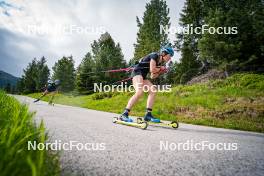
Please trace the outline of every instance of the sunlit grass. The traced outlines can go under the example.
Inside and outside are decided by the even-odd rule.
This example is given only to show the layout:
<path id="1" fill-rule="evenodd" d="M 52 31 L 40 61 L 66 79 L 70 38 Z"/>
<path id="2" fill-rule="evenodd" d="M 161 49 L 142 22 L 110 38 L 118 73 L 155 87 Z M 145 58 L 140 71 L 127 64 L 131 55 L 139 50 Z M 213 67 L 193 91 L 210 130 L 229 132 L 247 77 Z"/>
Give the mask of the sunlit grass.
<path id="1" fill-rule="evenodd" d="M 181 122 L 227 128 L 253 131 L 264 132 L 264 75 L 246 74 L 237 74 L 225 80 L 217 80 L 204 84 L 188 85 L 180 85 L 173 88 L 171 93 L 157 93 L 156 100 L 153 109 L 153 114 L 159 118 L 166 120 L 177 120 Z M 129 98 L 134 94 L 130 93 L 120 93 L 96 93 L 92 95 L 73 96 L 60 94 L 55 98 L 55 103 L 63 104 L 98 110 L 119 113 L 121 113 L 125 107 Z M 130 115 L 139 116 L 143 116 L 145 112 L 147 96 L 146 94 L 133 108 Z M 31 97 L 37 97 L 41 94 L 30 94 Z M 47 96 L 43 100 L 48 101 L 49 97 Z"/>
<path id="2" fill-rule="evenodd" d="M 3 176 L 17 175 L 26 176 L 40 176 L 59 175 L 60 168 L 59 167 L 58 155 L 49 151 L 43 150 L 28 150 L 28 141 L 37 141 L 37 143 L 43 143 L 47 140 L 47 136 L 43 123 L 37 125 L 33 123 L 33 119 L 34 113 L 29 112 L 27 105 L 22 105 L 14 98 L 7 95 L 2 91 L 0 91 L 0 175 Z"/>

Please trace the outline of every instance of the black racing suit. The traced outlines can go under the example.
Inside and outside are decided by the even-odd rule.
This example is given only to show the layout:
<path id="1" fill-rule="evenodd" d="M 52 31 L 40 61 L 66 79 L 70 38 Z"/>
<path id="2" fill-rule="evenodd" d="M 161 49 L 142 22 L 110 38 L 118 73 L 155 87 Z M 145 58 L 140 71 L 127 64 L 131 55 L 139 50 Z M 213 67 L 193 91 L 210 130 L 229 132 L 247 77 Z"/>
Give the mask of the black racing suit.
<path id="1" fill-rule="evenodd" d="M 150 63 L 151 59 L 155 60 L 158 67 L 159 63 L 159 59 L 160 57 L 159 53 L 153 52 L 155 53 L 152 53 L 146 56 L 140 60 L 138 64 L 135 65 L 134 69 L 131 74 L 131 77 L 133 77 L 137 75 L 142 75 L 143 79 L 146 80 L 147 75 L 150 71 Z"/>
<path id="2" fill-rule="evenodd" d="M 47 91 L 49 92 L 53 92 L 57 90 L 57 85 L 56 87 L 55 83 L 49 83 L 47 86 Z"/>

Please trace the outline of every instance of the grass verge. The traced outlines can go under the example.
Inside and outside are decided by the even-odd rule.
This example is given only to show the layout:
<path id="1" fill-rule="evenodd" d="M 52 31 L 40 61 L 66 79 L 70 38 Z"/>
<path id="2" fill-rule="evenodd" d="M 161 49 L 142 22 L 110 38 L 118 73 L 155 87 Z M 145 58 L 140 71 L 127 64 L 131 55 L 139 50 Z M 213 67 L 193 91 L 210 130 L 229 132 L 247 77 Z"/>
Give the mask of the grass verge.
<path id="1" fill-rule="evenodd" d="M 172 91 L 168 93 L 158 93 L 156 99 L 153 114 L 158 117 L 164 120 L 176 120 L 187 123 L 210 126 L 259 132 L 264 132 L 264 75 L 250 74 L 235 74 L 227 79 L 211 81 L 209 83 L 190 85 L 180 85 L 173 87 Z M 117 113 L 121 113 L 126 105 L 128 100 L 134 93 L 124 93 L 112 92 L 110 93 L 97 93 L 90 95 L 77 96 L 62 94 L 57 95 L 55 99 L 55 103 L 81 107 L 86 108 Z M 143 116 L 144 114 L 147 95 L 145 95 L 133 108 L 131 115 L 139 116 Z M 41 95 L 38 93 L 28 95 L 35 98 Z M 49 95 L 42 100 L 48 101 Z"/>
<path id="2" fill-rule="evenodd" d="M 15 175 L 28 176 L 30 175 L 35 176 L 44 176 L 59 175 L 60 171 L 58 155 L 57 153 L 53 153 L 48 150 L 28 150 L 28 141 L 36 141 L 36 143 L 44 143 L 47 139 L 47 135 L 42 121 L 40 125 L 36 125 L 33 121 L 34 113 L 29 112 L 27 105 L 22 105 L 14 98 L 6 94 L 2 91 L 0 91 L 0 157 L 0 176 L 11 176 Z"/>

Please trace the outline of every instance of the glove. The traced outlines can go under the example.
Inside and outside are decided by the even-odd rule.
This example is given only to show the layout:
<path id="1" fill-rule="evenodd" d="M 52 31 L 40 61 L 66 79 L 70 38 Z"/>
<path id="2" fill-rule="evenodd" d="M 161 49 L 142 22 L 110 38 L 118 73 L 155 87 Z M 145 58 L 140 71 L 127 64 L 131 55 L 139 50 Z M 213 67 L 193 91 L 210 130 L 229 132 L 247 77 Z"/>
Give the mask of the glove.
<path id="1" fill-rule="evenodd" d="M 165 66 L 161 66 L 160 69 L 160 74 L 167 73 L 168 71 L 168 70 Z"/>

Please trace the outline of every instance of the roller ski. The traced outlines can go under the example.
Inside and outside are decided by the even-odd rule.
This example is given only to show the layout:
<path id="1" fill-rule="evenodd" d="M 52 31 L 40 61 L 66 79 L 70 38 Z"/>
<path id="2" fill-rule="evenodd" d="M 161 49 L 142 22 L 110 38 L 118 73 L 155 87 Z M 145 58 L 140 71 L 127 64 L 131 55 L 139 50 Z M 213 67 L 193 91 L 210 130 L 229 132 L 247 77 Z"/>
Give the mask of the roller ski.
<path id="1" fill-rule="evenodd" d="M 53 103 L 48 103 L 48 105 L 52 106 L 56 105 Z"/>
<path id="2" fill-rule="evenodd" d="M 41 100 L 40 99 L 40 98 L 37 99 L 33 101 L 35 103 Z"/>
<path id="3" fill-rule="evenodd" d="M 160 119 L 153 117 L 151 113 L 149 112 L 143 117 L 145 118 L 137 118 L 137 123 L 148 122 L 148 123 L 150 126 L 165 127 L 169 127 L 175 129 L 176 129 L 180 126 L 179 125 L 177 121 L 167 122 L 161 121 Z"/>
<path id="4" fill-rule="evenodd" d="M 35 103 L 41 100 L 46 94 L 44 92 L 44 94 L 40 96 L 40 97 L 33 101 Z"/>
<path id="5" fill-rule="evenodd" d="M 127 116 L 123 114 L 119 117 L 114 117 L 113 119 L 113 123 L 125 125 L 134 127 L 139 128 L 144 130 L 147 129 L 148 125 L 148 123 L 144 121 L 143 121 L 139 123 L 133 121 L 133 119 L 132 119 Z"/>

